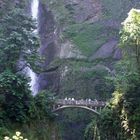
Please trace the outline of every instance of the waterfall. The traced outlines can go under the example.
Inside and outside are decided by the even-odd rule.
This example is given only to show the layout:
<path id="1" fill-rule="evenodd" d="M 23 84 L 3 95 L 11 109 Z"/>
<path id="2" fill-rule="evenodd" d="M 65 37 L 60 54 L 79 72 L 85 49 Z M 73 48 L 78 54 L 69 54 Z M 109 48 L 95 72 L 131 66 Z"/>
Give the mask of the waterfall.
<path id="1" fill-rule="evenodd" d="M 38 17 L 38 7 L 39 1 L 37 0 L 32 0 L 31 9 L 31 11 L 33 19 L 36 19 L 37 21 Z"/>
<path id="2" fill-rule="evenodd" d="M 34 73 L 32 69 L 28 67 L 27 70 L 28 75 L 31 79 L 30 86 L 32 88 L 30 88 L 32 92 L 33 95 L 36 95 L 38 91 L 38 85 L 37 80 L 38 78 L 36 73 L 35 72 Z M 31 10 L 32 18 L 36 20 L 37 22 L 38 20 L 38 5 L 39 1 L 37 0 L 32 0 L 31 6 Z M 32 33 L 36 33 L 38 31 L 36 30 Z"/>
<path id="3" fill-rule="evenodd" d="M 31 88 L 30 88 L 32 92 L 32 95 L 36 95 L 38 91 L 38 87 L 37 80 L 38 78 L 35 72 L 31 71 L 33 70 L 28 67 L 27 70 L 28 76 L 31 78 L 30 85 Z"/>

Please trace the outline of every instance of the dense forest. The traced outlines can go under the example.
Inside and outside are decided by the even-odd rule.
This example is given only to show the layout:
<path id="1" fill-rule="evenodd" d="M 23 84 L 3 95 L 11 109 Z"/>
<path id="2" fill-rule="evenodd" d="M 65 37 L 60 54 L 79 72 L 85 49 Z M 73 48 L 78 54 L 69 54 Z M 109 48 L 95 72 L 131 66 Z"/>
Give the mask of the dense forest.
<path id="1" fill-rule="evenodd" d="M 0 140 L 93 140 L 140 140 L 140 9 L 140 3 L 136 0 L 132 1 L 126 0 L 73 0 L 0 0 Z"/>

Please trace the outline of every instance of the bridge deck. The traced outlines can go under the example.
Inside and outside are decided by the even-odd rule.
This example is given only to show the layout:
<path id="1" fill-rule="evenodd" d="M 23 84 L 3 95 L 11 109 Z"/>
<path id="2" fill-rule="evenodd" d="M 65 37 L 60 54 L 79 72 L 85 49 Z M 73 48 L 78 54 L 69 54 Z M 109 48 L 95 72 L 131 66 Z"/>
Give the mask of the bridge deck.
<path id="1" fill-rule="evenodd" d="M 106 104 L 107 103 L 103 101 L 91 100 L 86 100 L 80 99 L 82 100 L 73 100 L 75 99 L 71 100 L 73 99 L 69 100 L 61 99 L 57 99 L 55 104 L 59 106 L 60 104 L 60 106 L 67 105 L 71 105 L 82 106 L 97 107 L 104 107 Z"/>

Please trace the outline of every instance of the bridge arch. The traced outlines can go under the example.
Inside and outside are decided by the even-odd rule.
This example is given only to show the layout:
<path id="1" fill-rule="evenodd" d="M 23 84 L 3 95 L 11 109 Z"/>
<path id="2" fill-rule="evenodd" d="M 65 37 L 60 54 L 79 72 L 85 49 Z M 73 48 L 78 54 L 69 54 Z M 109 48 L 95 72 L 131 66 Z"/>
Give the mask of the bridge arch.
<path id="1" fill-rule="evenodd" d="M 57 108 L 52 111 L 55 112 L 65 109 L 70 108 L 78 108 L 85 109 L 94 113 L 98 115 L 100 115 L 100 113 L 94 109 L 90 108 L 86 106 L 82 106 L 70 105 L 64 105 L 62 106 Z"/>

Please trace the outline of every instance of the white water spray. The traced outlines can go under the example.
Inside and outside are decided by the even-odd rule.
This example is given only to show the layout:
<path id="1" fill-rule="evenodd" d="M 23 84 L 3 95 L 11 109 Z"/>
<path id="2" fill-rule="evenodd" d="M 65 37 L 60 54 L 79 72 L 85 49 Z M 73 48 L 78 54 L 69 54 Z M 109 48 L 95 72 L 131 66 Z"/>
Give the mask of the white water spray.
<path id="1" fill-rule="evenodd" d="M 31 79 L 30 85 L 31 89 L 33 95 L 36 95 L 38 91 L 38 87 L 37 78 L 38 80 L 37 74 L 33 72 L 33 70 L 28 67 L 27 70 L 28 75 Z M 33 19 L 35 19 L 37 22 L 38 18 L 38 7 L 39 1 L 37 0 L 32 0 L 31 8 L 31 12 Z M 35 34 L 37 30 L 35 30 L 34 32 Z"/>

